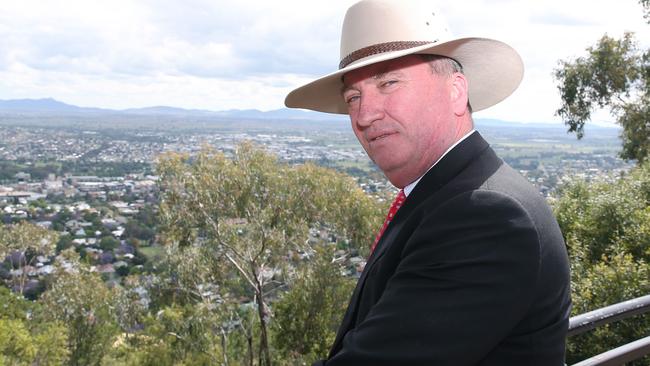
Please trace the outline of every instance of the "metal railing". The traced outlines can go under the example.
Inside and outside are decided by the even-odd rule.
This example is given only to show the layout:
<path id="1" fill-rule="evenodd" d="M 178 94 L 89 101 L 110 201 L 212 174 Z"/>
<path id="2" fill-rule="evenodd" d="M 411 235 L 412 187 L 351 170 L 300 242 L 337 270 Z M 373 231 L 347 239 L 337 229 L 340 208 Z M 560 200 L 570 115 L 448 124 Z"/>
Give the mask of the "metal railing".
<path id="1" fill-rule="evenodd" d="M 645 313 L 650 311 L 650 295 L 645 296 L 615 304 L 570 318 L 568 337 L 570 337 L 591 330 L 599 326 Z M 597 355 L 571 366 L 620 366 L 628 362 L 636 360 L 646 355 L 650 354 L 650 336 L 649 336 Z"/>

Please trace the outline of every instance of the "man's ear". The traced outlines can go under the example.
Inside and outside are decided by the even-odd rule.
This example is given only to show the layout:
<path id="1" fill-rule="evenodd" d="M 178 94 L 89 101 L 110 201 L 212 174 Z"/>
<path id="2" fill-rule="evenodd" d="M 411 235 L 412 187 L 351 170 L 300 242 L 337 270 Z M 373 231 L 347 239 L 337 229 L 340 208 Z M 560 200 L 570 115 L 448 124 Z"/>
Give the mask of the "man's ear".
<path id="1" fill-rule="evenodd" d="M 456 116 L 461 116 L 467 112 L 468 98 L 468 82 L 465 76 L 462 73 L 456 72 L 451 76 L 451 98 L 452 108 Z"/>

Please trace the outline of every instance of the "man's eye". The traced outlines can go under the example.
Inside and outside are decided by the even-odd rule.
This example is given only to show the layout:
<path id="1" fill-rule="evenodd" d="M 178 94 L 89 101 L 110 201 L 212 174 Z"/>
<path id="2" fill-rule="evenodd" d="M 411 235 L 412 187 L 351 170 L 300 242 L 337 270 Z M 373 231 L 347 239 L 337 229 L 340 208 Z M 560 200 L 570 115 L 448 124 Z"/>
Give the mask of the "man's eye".
<path id="1" fill-rule="evenodd" d="M 349 104 L 350 104 L 358 100 L 359 100 L 360 96 L 358 95 L 351 95 L 353 96 L 346 97 L 346 103 Z"/>
<path id="2" fill-rule="evenodd" d="M 389 80 L 385 81 L 380 84 L 382 88 L 388 87 L 397 83 L 399 81 L 395 80 Z"/>

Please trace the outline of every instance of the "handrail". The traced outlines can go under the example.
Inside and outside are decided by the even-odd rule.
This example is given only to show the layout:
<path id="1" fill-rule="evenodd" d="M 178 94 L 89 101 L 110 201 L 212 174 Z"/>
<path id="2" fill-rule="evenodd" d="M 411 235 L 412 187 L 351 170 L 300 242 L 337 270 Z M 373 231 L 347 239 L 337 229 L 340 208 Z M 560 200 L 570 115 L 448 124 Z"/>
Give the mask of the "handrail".
<path id="1" fill-rule="evenodd" d="M 570 318 L 568 336 L 573 336 L 595 328 L 601 325 L 610 323 L 640 314 L 650 311 L 650 294 L 642 297 L 637 298 L 612 305 L 576 316 Z"/>
<path id="2" fill-rule="evenodd" d="M 610 323 L 644 313 L 650 312 L 650 294 L 637 298 L 612 305 L 586 313 L 571 317 L 569 321 L 569 326 L 568 337 L 583 333 L 598 326 Z M 619 366 L 623 364 L 640 358 L 646 355 L 650 354 L 650 336 L 648 336 L 584 360 L 571 366 Z"/>
<path id="3" fill-rule="evenodd" d="M 588 359 L 572 365 L 573 366 L 621 366 L 628 362 L 636 360 L 650 353 L 650 336 L 646 337 L 592 357 Z"/>

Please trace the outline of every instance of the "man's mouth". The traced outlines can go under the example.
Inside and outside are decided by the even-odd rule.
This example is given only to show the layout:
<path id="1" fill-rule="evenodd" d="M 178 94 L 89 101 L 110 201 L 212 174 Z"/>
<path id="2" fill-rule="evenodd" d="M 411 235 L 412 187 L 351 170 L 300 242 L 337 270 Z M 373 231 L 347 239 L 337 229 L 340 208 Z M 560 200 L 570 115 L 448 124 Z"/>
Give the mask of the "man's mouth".
<path id="1" fill-rule="evenodd" d="M 391 133 L 386 133 L 373 137 L 371 137 L 369 141 L 371 142 L 375 142 L 383 139 L 393 134 Z"/>

